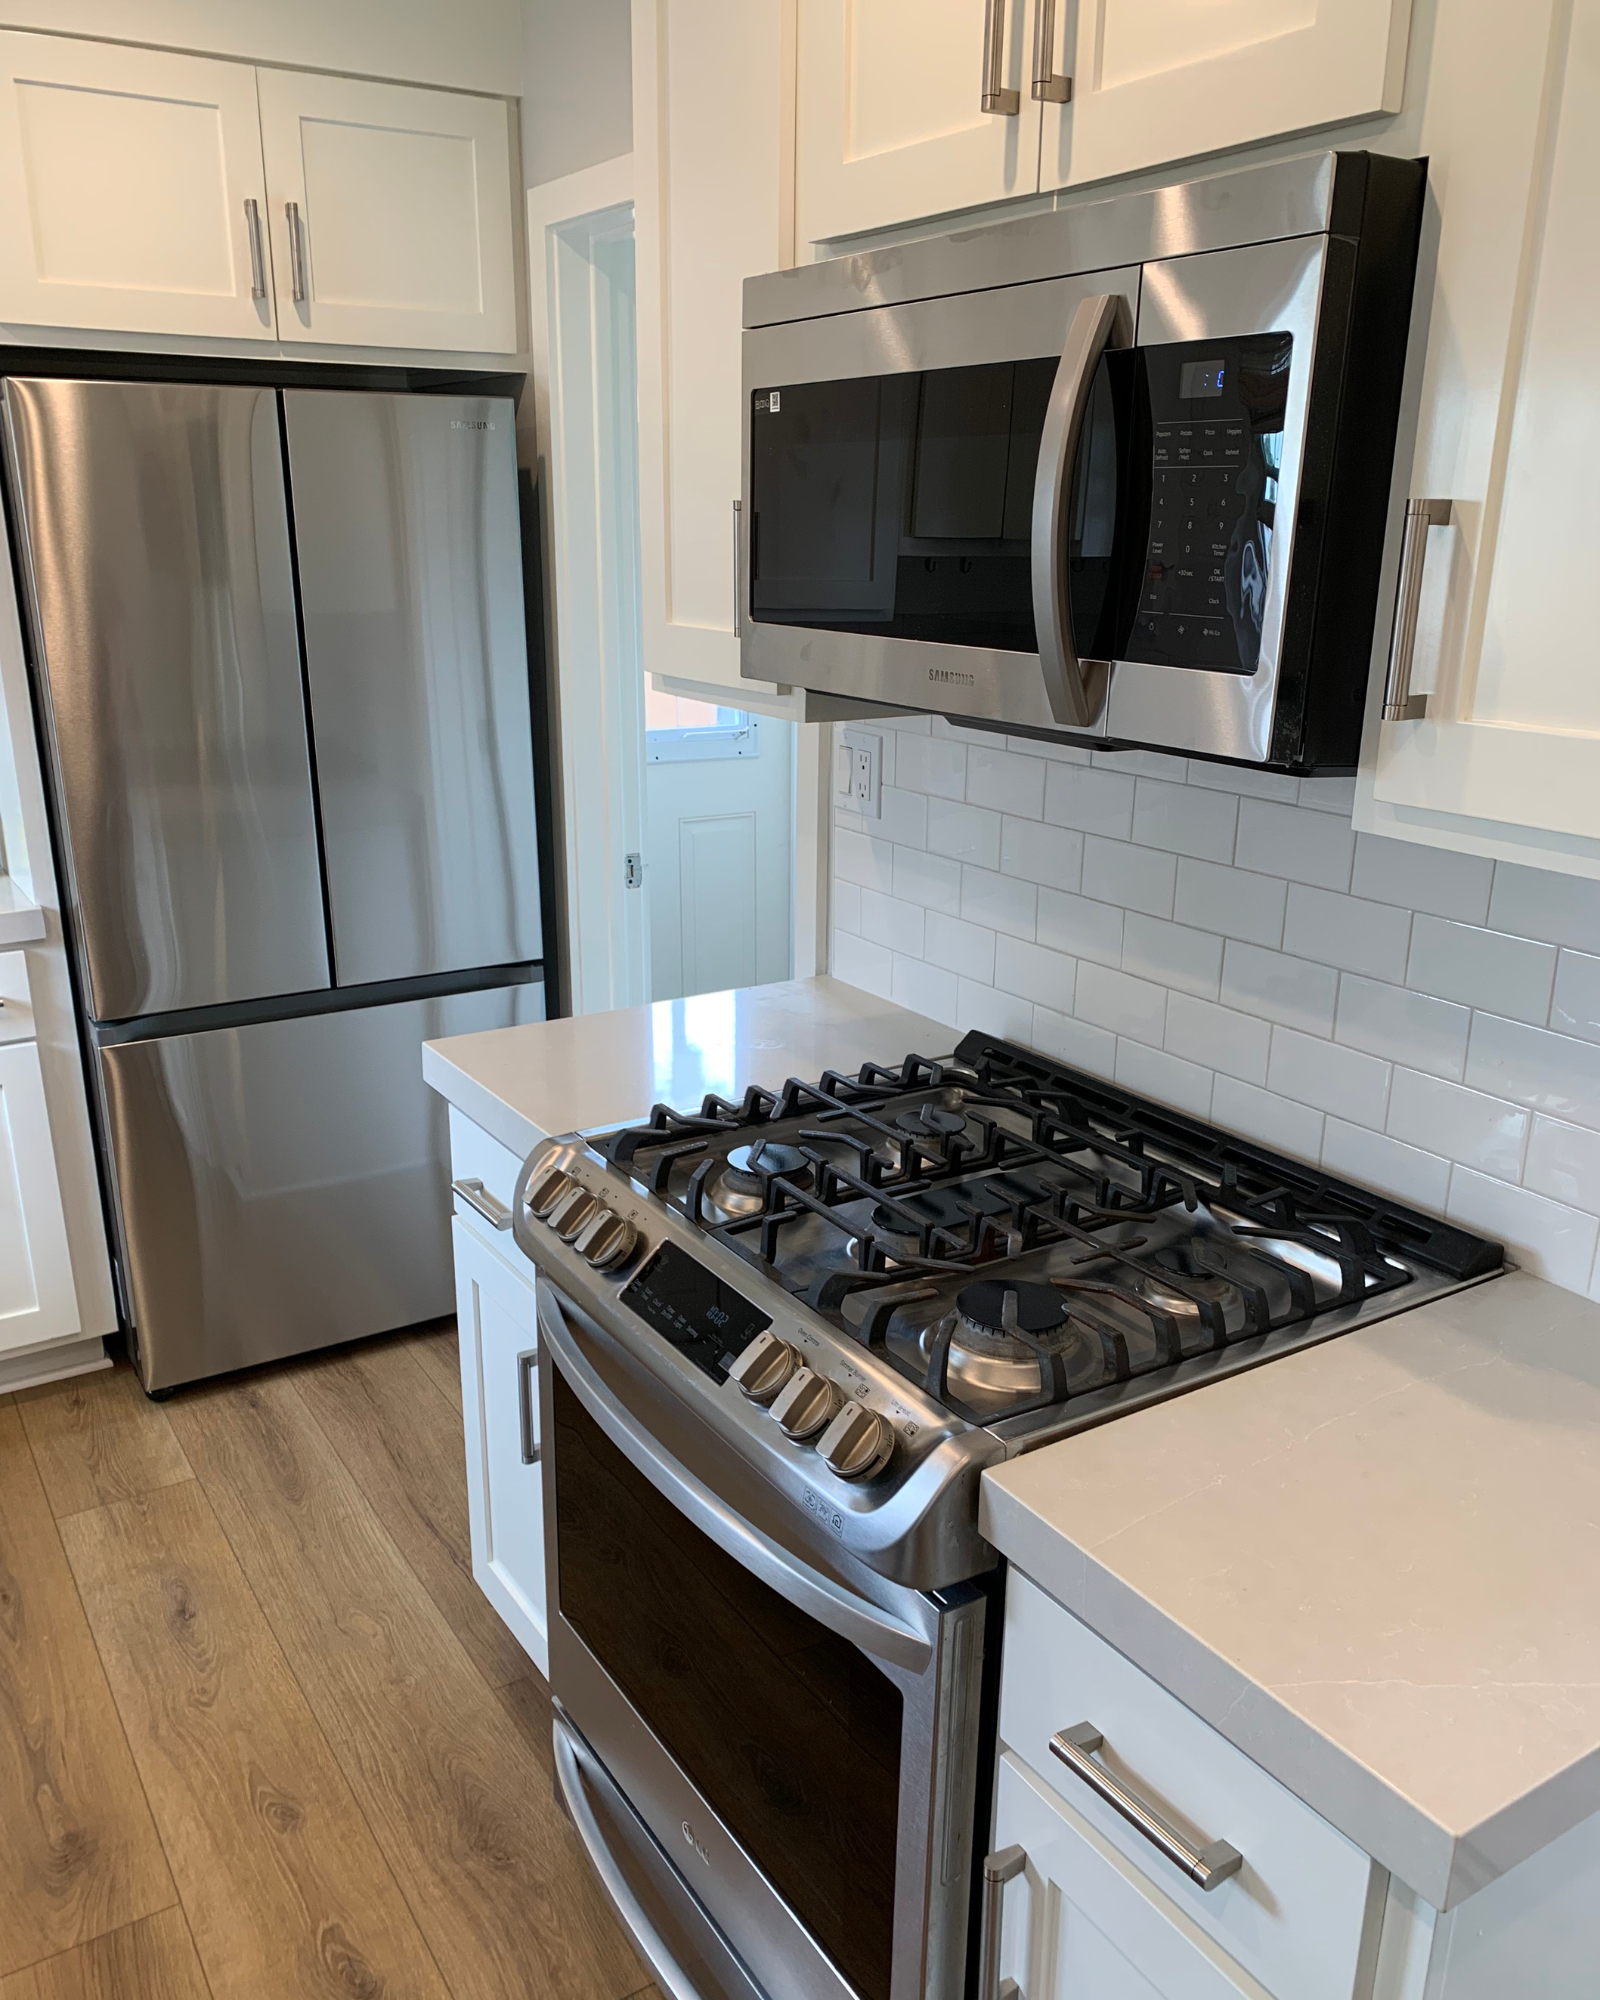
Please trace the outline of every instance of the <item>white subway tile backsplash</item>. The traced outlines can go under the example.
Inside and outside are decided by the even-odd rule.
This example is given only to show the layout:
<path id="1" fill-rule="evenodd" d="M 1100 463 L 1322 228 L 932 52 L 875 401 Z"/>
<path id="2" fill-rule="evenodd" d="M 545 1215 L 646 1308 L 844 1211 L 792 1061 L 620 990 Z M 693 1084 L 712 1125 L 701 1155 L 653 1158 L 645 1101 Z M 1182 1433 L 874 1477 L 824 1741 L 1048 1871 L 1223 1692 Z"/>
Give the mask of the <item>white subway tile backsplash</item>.
<path id="1" fill-rule="evenodd" d="M 1173 1106 L 1203 1119 L 1209 1114 L 1214 1079 L 1210 1070 L 1140 1042 L 1123 1038 L 1118 1040 L 1114 1075 L 1117 1082 L 1129 1090 Z"/>
<path id="2" fill-rule="evenodd" d="M 1429 1073 L 1459 1081 L 1464 1071 L 1471 1013 L 1467 1007 L 1348 973 L 1340 980 L 1334 1038 L 1345 1044 Z"/>
<path id="3" fill-rule="evenodd" d="M 1259 1085 L 1266 1083 L 1271 1027 L 1258 1018 L 1182 992 L 1172 992 L 1168 998 L 1165 1047 L 1185 1059 Z"/>
<path id="4" fill-rule="evenodd" d="M 893 850 L 892 888 L 895 895 L 928 908 L 954 913 L 960 910 L 962 890 L 961 866 L 955 859 L 898 847 Z"/>
<path id="5" fill-rule="evenodd" d="M 996 948 L 996 933 L 991 929 L 940 913 L 927 915 L 924 954 L 929 961 L 985 985 L 992 985 Z"/>
<path id="6" fill-rule="evenodd" d="M 939 798 L 929 798 L 927 841 L 929 850 L 984 868 L 997 869 L 1000 861 L 1002 820 L 999 812 Z"/>
<path id="7" fill-rule="evenodd" d="M 1042 814 L 1046 766 L 1042 757 L 1021 755 L 996 747 L 969 748 L 967 755 L 966 800 L 970 803 L 1034 819 Z"/>
<path id="8" fill-rule="evenodd" d="M 1233 860 L 1239 802 L 1232 795 L 1141 777 L 1136 786 L 1132 838 L 1145 846 L 1228 864 Z"/>
<path id="9" fill-rule="evenodd" d="M 1168 918 L 1173 912 L 1177 861 L 1173 855 L 1093 835 L 1086 837 L 1082 878 L 1083 892 L 1094 899 Z"/>
<path id="10" fill-rule="evenodd" d="M 1387 1136 L 1329 1115 L 1324 1128 L 1322 1163 L 1330 1172 L 1390 1194 L 1425 1211 L 1442 1214 L 1446 1204 L 1451 1167 L 1450 1161 Z"/>
<path id="11" fill-rule="evenodd" d="M 1240 800 L 1235 864 L 1246 868 L 1268 870 L 1289 880 L 1341 891 L 1350 889 L 1355 836 L 1336 816 L 1249 798 Z"/>
<path id="12" fill-rule="evenodd" d="M 1444 1079 L 1399 1067 L 1394 1074 L 1387 1127 L 1390 1135 L 1502 1179 L 1516 1180 L 1520 1172 L 1529 1123 L 1528 1111 Z"/>
<path id="13" fill-rule="evenodd" d="M 1124 911 L 1113 905 L 1041 887 L 1038 902 L 1037 939 L 1041 943 L 1076 956 L 1118 968 L 1122 964 Z"/>
<path id="14" fill-rule="evenodd" d="M 1125 970 L 1182 991 L 1213 999 L 1218 995 L 1224 942 L 1208 932 L 1131 911 L 1125 921 L 1122 963 Z"/>
<path id="15" fill-rule="evenodd" d="M 1163 1039 L 1167 993 L 1163 987 L 1087 961 L 1079 967 L 1075 1011 L 1080 1018 L 1119 1035 L 1159 1046 Z"/>
<path id="16" fill-rule="evenodd" d="M 1339 978 L 1332 969 L 1231 939 L 1225 945 L 1220 997 L 1225 1004 L 1279 1023 L 1321 1035 L 1332 1034 Z"/>
<path id="17" fill-rule="evenodd" d="M 1549 1021 L 1551 1028 L 1589 1041 L 1600 1042 L 1600 957 L 1563 949 L 1560 954 Z"/>
<path id="18" fill-rule="evenodd" d="M 1064 1013 L 1073 1011 L 1075 986 L 1081 970 L 1072 956 L 1021 940 L 1002 936 L 997 942 L 994 972 L 995 987 L 1021 998 L 1039 1002 Z"/>
<path id="19" fill-rule="evenodd" d="M 1125 840 L 1131 835 L 1136 782 L 1130 777 L 1080 765 L 1051 763 L 1047 772 L 1043 818 L 1052 824 Z"/>
<path id="20" fill-rule="evenodd" d="M 1600 1298 L 1600 884 L 1351 832 L 1351 784 L 995 735 L 924 717 L 884 720 L 883 816 L 833 813 L 832 971 L 958 1031 L 975 1028 L 1015 1041 L 1387 1194 L 1503 1238 L 1520 1261 Z"/>
<path id="21" fill-rule="evenodd" d="M 1469 1229 L 1505 1242 L 1520 1265 L 1557 1284 L 1580 1291 L 1588 1284 L 1600 1223 L 1594 1215 L 1586 1214 L 1533 1193 L 1458 1166 L 1453 1170 L 1446 1215 Z"/>
<path id="22" fill-rule="evenodd" d="M 1406 984 L 1415 989 L 1530 1023 L 1543 1024 L 1549 1015 L 1557 954 L 1555 947 L 1423 914 L 1414 918 Z"/>
<path id="23" fill-rule="evenodd" d="M 1035 935 L 1038 892 L 1032 883 L 1018 880 L 1004 874 L 968 866 L 963 870 L 959 906 L 960 914 L 969 921 L 979 923 L 1011 936 L 1031 940 Z"/>
<path id="24" fill-rule="evenodd" d="M 1007 815 L 1003 819 L 1000 871 L 1007 875 L 1062 890 L 1075 890 L 1080 882 L 1084 839 L 1080 831 Z"/>
<path id="25" fill-rule="evenodd" d="M 1289 887 L 1283 942 L 1284 951 L 1377 979 L 1403 983 L 1405 979 L 1412 913 L 1382 904 L 1297 883 Z"/>
<path id="26" fill-rule="evenodd" d="M 1364 833 L 1358 836 L 1355 868 L 1350 886 L 1355 894 L 1467 923 L 1483 923 L 1487 918 L 1493 863 L 1482 858 Z"/>
<path id="27" fill-rule="evenodd" d="M 1282 945 L 1288 885 L 1281 879 L 1185 857 L 1179 861 L 1174 912 L 1181 921 L 1272 949 Z"/>
<path id="28" fill-rule="evenodd" d="M 1390 1066 L 1378 1059 L 1291 1028 L 1277 1026 L 1273 1028 L 1267 1080 L 1269 1089 L 1325 1112 L 1334 1112 L 1351 1122 L 1382 1130 L 1388 1107 Z"/>

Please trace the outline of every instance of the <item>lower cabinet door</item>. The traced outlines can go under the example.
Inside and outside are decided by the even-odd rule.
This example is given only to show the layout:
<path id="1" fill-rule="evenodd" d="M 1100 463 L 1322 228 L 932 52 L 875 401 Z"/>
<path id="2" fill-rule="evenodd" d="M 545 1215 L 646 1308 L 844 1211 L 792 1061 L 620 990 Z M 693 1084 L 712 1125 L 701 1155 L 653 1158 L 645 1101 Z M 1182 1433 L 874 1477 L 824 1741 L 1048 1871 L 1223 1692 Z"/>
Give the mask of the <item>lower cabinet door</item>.
<path id="1" fill-rule="evenodd" d="M 1021 1847 L 1025 1866 L 1004 1891 L 1002 1977 L 1016 1981 L 1017 2000 L 1270 2000 L 1266 1989 L 1226 1954 L 1151 1881 L 1070 1808 L 1066 1807 L 1008 1750 L 999 1759 L 994 1850 Z"/>
<path id="2" fill-rule="evenodd" d="M 81 1332 L 81 1326 L 36 1043 L 29 1041 L 0 1046 L 0 1351 L 30 1347 L 36 1343 Z"/>
<path id="3" fill-rule="evenodd" d="M 532 1267 L 525 1277 L 485 1244 L 472 1227 L 458 1218 L 453 1223 L 473 1571 L 475 1580 L 542 1673 L 548 1673 L 548 1657 L 538 1403 L 536 1294 Z"/>

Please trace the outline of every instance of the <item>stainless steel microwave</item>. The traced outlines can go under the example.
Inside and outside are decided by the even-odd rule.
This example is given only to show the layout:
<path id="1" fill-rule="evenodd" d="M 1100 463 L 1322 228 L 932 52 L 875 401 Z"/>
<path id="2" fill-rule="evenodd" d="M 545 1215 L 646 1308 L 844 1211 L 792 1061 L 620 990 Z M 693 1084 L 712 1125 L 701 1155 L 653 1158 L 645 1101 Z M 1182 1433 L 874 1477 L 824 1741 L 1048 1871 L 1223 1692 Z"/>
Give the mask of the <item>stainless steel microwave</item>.
<path id="1" fill-rule="evenodd" d="M 1425 184 L 1426 163 L 1363 153 L 1325 152 L 844 257 L 749 280 L 744 287 L 744 459 L 738 548 L 742 674 L 886 708 L 939 712 L 964 723 L 1304 771 L 1354 766 L 1373 642 Z"/>

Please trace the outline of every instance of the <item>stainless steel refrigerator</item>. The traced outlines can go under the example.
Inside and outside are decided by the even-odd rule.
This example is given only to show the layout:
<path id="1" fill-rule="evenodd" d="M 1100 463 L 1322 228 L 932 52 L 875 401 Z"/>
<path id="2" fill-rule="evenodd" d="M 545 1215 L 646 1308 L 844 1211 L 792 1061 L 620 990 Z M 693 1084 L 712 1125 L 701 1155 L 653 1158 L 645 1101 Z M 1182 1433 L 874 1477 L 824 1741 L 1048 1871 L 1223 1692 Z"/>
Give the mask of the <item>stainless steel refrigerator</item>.
<path id="1" fill-rule="evenodd" d="M 452 1304 L 445 1113 L 419 1074 L 423 1039 L 542 1017 L 543 987 L 534 762 L 511 402 L 492 397 L 16 378 L 4 382 L 5 451 L 13 533 L 118 1247 L 124 1307 L 148 1390 L 447 1314 Z"/>

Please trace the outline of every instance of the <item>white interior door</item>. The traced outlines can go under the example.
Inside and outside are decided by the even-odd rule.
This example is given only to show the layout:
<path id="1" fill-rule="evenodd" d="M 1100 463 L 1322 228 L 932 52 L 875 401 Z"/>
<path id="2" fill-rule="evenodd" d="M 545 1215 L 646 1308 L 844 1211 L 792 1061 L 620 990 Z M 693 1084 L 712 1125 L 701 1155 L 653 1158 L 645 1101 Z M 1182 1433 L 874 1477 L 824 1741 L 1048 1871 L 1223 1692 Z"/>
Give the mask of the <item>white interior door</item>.
<path id="1" fill-rule="evenodd" d="M 37 1048 L 32 1041 L 0 1045 L 0 1350 L 26 1347 L 81 1330 Z"/>
<path id="2" fill-rule="evenodd" d="M 1041 107 L 1031 94 L 1034 0 L 992 0 L 947 0 L 931 8 L 922 0 L 799 0 L 797 223 L 802 240 L 821 240 L 1036 191 Z M 998 36 L 999 105 L 984 108 L 991 77 L 991 35 Z"/>
<path id="3" fill-rule="evenodd" d="M 1594 673 L 1590 590 L 1600 532 L 1600 399 L 1595 390 L 1594 349 L 1600 287 L 1600 0 L 1530 0 L 1510 33 L 1503 12 L 1485 0 L 1465 0 L 1439 14 L 1423 140 L 1438 204 L 1437 262 L 1410 495 L 1452 501 L 1453 521 L 1430 530 L 1413 686 L 1429 695 L 1426 717 L 1372 725 L 1356 824 L 1388 833 L 1600 876 L 1600 684 Z"/>
<path id="4" fill-rule="evenodd" d="M 787 979 L 792 974 L 793 724 L 653 692 L 648 698 L 653 726 L 647 734 L 645 882 L 650 920 L 653 1000 Z"/>
<path id="5" fill-rule="evenodd" d="M 1400 107 L 1412 0 L 1077 0 L 1057 0 L 1055 67 L 1073 78 L 1070 100 L 1045 105 L 1040 185 L 1048 188 L 1086 182 Z"/>
<path id="6" fill-rule="evenodd" d="M 517 346 L 507 105 L 503 100 L 292 71 L 261 69 L 258 74 L 279 325 L 284 339 L 403 348 L 512 353 Z"/>
<path id="7" fill-rule="evenodd" d="M 0 32 L 0 321 L 33 326 L 269 339 L 275 332 L 263 230 L 266 199 L 257 108 L 256 73 L 247 65 L 54 36 Z"/>

